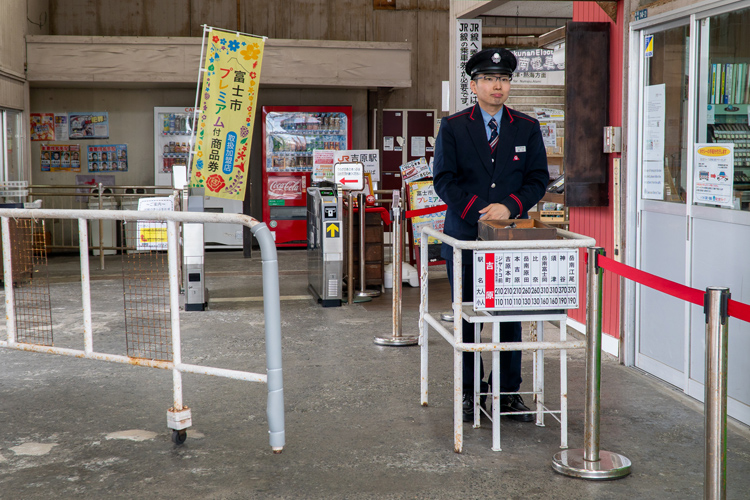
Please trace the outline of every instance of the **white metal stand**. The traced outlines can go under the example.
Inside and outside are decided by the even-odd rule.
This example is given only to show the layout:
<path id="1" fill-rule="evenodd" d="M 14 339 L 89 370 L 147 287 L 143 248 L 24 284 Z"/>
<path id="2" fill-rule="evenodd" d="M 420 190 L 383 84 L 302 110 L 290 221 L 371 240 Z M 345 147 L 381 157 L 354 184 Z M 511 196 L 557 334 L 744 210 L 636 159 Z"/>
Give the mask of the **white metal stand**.
<path id="1" fill-rule="evenodd" d="M 567 447 L 567 349 L 581 349 L 587 347 L 584 341 L 566 341 L 566 313 L 561 310 L 550 311 L 510 312 L 499 315 L 484 311 L 474 312 L 472 303 L 463 303 L 459 301 L 463 291 L 462 274 L 462 250 L 490 250 L 566 248 L 582 248 L 595 245 L 595 239 L 558 229 L 558 233 L 563 239 L 552 240 L 506 241 L 465 241 L 457 240 L 431 228 L 422 228 L 422 240 L 429 236 L 453 246 L 453 296 L 460 298 L 452 303 L 453 321 L 451 332 L 441 323 L 441 312 L 431 315 L 428 310 L 428 296 L 427 245 L 421 245 L 421 296 L 419 321 L 421 354 L 421 405 L 428 405 L 428 342 L 429 327 L 433 328 L 450 344 L 454 351 L 454 452 L 461 453 L 463 446 L 463 411 L 462 407 L 463 385 L 463 352 L 493 352 L 493 416 L 493 450 L 500 451 L 500 447 L 499 376 L 499 351 L 535 351 L 533 393 L 538 401 L 536 412 L 538 426 L 544 424 L 543 417 L 544 413 L 560 414 L 561 432 L 561 447 Z M 561 350 L 561 405 L 560 410 L 549 410 L 544 403 L 544 387 L 543 350 L 556 349 Z M 537 321 L 537 339 L 531 342 L 499 342 L 499 323 L 505 321 L 531 321 Z M 464 343 L 462 339 L 462 319 L 476 324 L 475 332 L 479 331 L 480 323 L 493 323 L 492 343 Z M 544 342 L 541 321 L 561 321 L 560 342 Z M 475 419 L 474 426 L 479 427 L 479 375 L 475 371 Z M 477 362 L 474 369 L 479 370 Z"/>
<path id="2" fill-rule="evenodd" d="M 561 424 L 561 448 L 567 448 L 567 349 L 552 343 L 544 343 L 543 321 L 560 321 L 560 343 L 566 342 L 566 326 L 567 314 L 545 311 L 529 314 L 511 314 L 497 315 L 484 311 L 477 312 L 473 311 L 471 303 L 463 303 L 462 319 L 475 325 L 475 345 L 480 346 L 500 345 L 498 349 L 492 349 L 492 390 L 489 394 L 480 392 L 480 351 L 474 351 L 474 417 L 473 428 L 480 428 L 480 413 L 485 413 L 492 423 L 492 451 L 501 451 L 500 416 L 512 414 L 508 412 L 500 412 L 500 397 L 511 394 L 532 395 L 537 408 L 529 413 L 535 414 L 537 426 L 544 427 L 544 414 L 549 414 Z M 532 351 L 533 374 L 532 391 L 500 392 L 500 352 L 512 350 Z M 544 374 L 544 349 L 560 349 L 560 406 L 557 411 L 545 405 L 544 394 L 545 389 Z M 536 333 L 532 342 L 500 343 L 500 323 L 528 321 L 535 323 Z M 481 326 L 484 322 L 492 325 L 492 344 L 481 344 L 480 334 Z M 491 396 L 492 406 L 492 413 L 488 414 L 479 404 L 482 395 Z M 526 345 L 522 349 L 509 348 L 520 344 Z M 565 344 L 569 349 L 575 346 Z"/>

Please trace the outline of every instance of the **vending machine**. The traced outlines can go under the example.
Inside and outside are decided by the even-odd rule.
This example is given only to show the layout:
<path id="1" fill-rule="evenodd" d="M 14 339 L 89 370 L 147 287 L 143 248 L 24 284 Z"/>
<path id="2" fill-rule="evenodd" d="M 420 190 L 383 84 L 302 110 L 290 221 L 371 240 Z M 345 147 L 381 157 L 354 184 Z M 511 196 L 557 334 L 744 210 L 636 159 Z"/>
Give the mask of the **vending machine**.
<path id="1" fill-rule="evenodd" d="M 193 107 L 154 107 L 154 133 L 155 185 L 160 186 L 173 186 L 172 172 L 175 166 L 187 166 L 193 133 L 197 124 L 197 116 L 195 116 Z M 208 223 L 204 225 L 205 248 L 242 248 L 243 240 L 243 233 L 242 226 L 238 224 L 222 224 Z M 224 199 L 213 197 L 204 197 L 203 204 L 204 212 L 229 213 L 243 213 L 242 201 Z M 166 190 L 164 194 L 172 194 Z"/>
<path id="2" fill-rule="evenodd" d="M 154 112 L 154 129 L 155 133 L 154 144 L 155 168 L 155 186 L 173 186 L 172 174 L 174 165 L 186 166 L 188 159 L 192 134 L 195 127 L 193 107 L 155 107 Z"/>
<path id="3" fill-rule="evenodd" d="M 349 150 L 352 143 L 351 106 L 263 106 L 262 111 L 262 129 L 263 139 L 262 162 L 262 217 L 274 236 L 277 247 L 307 247 L 307 188 L 310 184 L 313 160 L 313 149 Z"/>

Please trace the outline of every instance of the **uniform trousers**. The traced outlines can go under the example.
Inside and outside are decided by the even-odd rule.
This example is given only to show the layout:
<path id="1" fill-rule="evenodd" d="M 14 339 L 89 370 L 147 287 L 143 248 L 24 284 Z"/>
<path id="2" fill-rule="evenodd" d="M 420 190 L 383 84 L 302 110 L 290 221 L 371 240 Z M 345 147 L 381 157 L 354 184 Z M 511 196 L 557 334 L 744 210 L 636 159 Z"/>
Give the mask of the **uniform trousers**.
<path id="1" fill-rule="evenodd" d="M 517 392 L 520 388 L 522 380 L 521 370 L 522 351 L 501 351 L 500 356 L 500 392 Z M 469 259 L 461 259 L 464 261 L 462 267 L 463 302 L 473 303 L 473 261 Z M 522 326 L 520 322 L 500 322 L 500 342 L 520 342 L 522 338 Z M 474 373 L 474 353 L 463 352 L 463 381 L 464 393 L 473 393 Z M 462 335 L 464 343 L 474 343 L 474 325 L 464 320 Z M 451 297 L 453 297 L 453 260 L 446 260 L 447 269 L 451 290 Z M 484 372 L 483 363 L 480 355 L 480 376 L 484 381 Z M 482 392 L 487 392 L 487 385 L 483 382 L 480 386 Z"/>

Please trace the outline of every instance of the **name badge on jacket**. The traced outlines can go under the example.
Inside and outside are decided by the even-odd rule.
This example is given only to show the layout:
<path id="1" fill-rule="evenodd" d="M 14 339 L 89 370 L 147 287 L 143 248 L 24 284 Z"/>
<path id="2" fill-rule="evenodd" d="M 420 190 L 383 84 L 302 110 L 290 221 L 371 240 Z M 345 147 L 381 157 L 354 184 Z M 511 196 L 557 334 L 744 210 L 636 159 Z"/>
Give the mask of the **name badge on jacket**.
<path id="1" fill-rule="evenodd" d="M 526 152 L 526 146 L 516 146 L 515 148 L 515 152 Z"/>

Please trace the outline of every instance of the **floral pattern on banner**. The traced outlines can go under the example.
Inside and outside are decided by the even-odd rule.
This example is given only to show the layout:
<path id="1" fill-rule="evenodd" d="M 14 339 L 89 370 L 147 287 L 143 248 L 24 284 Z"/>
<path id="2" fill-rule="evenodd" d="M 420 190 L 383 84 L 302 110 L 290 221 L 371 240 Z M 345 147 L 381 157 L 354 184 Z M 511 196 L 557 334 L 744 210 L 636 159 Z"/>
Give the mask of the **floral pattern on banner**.
<path id="1" fill-rule="evenodd" d="M 208 45 L 206 52 L 205 69 L 199 107 L 199 119 L 196 136 L 196 143 L 191 172 L 191 187 L 205 187 L 205 195 L 227 199 L 244 200 L 248 177 L 247 170 L 264 46 L 264 39 L 232 32 L 210 30 L 207 35 Z"/>

